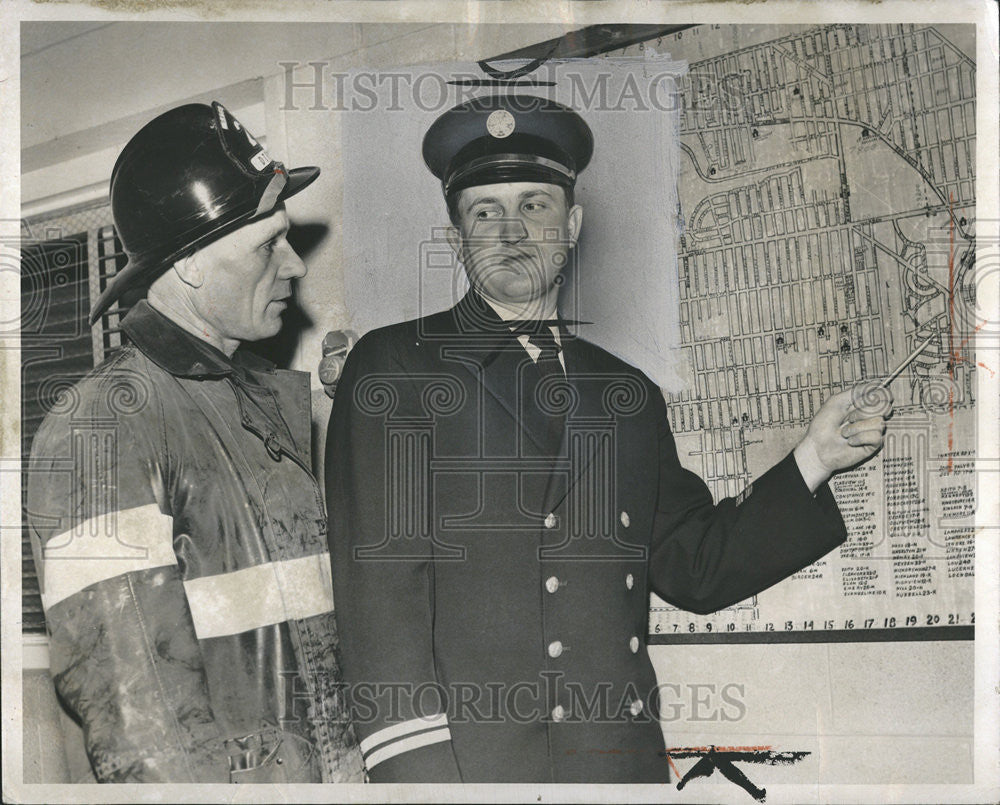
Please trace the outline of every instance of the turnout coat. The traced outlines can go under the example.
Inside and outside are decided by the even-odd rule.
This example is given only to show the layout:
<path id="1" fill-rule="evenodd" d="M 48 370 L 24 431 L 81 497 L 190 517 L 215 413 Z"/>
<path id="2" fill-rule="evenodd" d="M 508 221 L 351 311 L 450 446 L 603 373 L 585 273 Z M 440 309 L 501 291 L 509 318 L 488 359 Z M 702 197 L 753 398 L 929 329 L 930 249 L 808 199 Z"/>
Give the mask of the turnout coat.
<path id="1" fill-rule="evenodd" d="M 644 374 L 584 339 L 561 336 L 567 380 L 552 387 L 542 404 L 566 415 L 562 444 L 555 455 L 546 455 L 522 414 L 528 353 L 493 311 L 472 292 L 450 311 L 369 332 L 350 353 L 335 400 L 328 437 L 326 473 L 332 554 L 344 673 L 368 773 L 374 782 L 652 782 L 669 780 L 657 710 L 656 680 L 646 649 L 649 592 L 692 612 L 709 613 L 758 592 L 822 556 L 846 538 L 844 525 L 827 485 L 811 495 L 790 454 L 737 498 L 714 502 L 704 482 L 679 464 L 660 391 Z"/>
<path id="2" fill-rule="evenodd" d="M 143 301 L 130 310 L 121 326 L 131 342 L 56 401 L 34 439 L 28 477 L 28 519 L 50 635 L 51 671 L 59 696 L 83 727 L 86 749 L 98 782 L 357 782 L 362 779 L 361 760 L 338 686 L 340 679 L 325 521 L 320 488 L 311 471 L 308 375 L 278 369 L 254 355 L 237 350 L 232 359 L 187 332 Z"/>

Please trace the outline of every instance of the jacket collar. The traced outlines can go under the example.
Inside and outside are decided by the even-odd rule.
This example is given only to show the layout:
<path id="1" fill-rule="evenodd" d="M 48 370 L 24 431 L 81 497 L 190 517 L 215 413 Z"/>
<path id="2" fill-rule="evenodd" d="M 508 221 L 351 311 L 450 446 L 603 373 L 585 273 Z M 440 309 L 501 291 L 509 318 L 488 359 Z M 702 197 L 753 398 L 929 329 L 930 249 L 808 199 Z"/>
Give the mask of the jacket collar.
<path id="1" fill-rule="evenodd" d="M 524 354 L 524 349 L 508 325 L 504 322 L 493 308 L 474 291 L 470 290 L 456 305 L 447 312 L 442 322 L 443 331 L 439 335 L 447 340 L 457 336 L 459 348 L 471 350 L 483 366 L 490 366 L 500 354 L 505 353 L 520 356 Z"/>
<path id="2" fill-rule="evenodd" d="M 453 321 L 457 333 L 465 335 L 494 337 L 510 335 L 510 328 L 501 318 L 494 308 L 490 305 L 475 291 L 471 290 L 452 308 Z"/>
<path id="3" fill-rule="evenodd" d="M 131 309 L 121 323 L 122 330 L 139 350 L 151 360 L 166 371 L 175 376 L 198 378 L 219 378 L 235 374 L 246 379 L 246 372 L 274 372 L 274 364 L 245 350 L 237 350 L 232 359 L 205 341 L 189 333 L 148 304 L 147 300 L 141 300 Z"/>

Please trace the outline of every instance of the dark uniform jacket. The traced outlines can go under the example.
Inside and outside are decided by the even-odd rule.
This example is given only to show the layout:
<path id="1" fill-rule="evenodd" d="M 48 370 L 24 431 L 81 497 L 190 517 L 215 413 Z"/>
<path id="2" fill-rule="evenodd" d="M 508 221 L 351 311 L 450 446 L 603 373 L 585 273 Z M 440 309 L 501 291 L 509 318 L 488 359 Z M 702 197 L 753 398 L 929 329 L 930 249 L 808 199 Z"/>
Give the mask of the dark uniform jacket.
<path id="1" fill-rule="evenodd" d="M 737 498 L 714 503 L 705 483 L 679 464 L 661 392 L 643 373 L 583 339 L 562 337 L 568 383 L 551 388 L 546 405 L 569 412 L 557 454 L 541 449 L 545 436 L 523 411 L 529 354 L 490 308 L 472 293 L 450 311 L 369 332 L 350 353 L 334 403 L 326 456 L 331 548 L 345 674 L 368 774 L 374 782 L 649 782 L 669 780 L 657 712 L 656 678 L 645 647 L 650 590 L 684 609 L 704 614 L 744 599 L 821 557 L 845 539 L 846 530 L 828 486 L 811 495 L 790 454 Z"/>
<path id="2" fill-rule="evenodd" d="M 99 782 L 286 782 L 361 781 L 361 761 L 341 693 L 325 518 L 320 491 L 311 471 L 308 375 L 276 369 L 265 361 L 238 351 L 231 359 L 177 326 L 143 302 L 127 315 L 122 326 L 132 342 L 63 395 L 48 414 L 33 443 L 28 490 L 29 517 L 49 631 L 52 673 L 59 695 L 83 726 L 86 748 Z"/>

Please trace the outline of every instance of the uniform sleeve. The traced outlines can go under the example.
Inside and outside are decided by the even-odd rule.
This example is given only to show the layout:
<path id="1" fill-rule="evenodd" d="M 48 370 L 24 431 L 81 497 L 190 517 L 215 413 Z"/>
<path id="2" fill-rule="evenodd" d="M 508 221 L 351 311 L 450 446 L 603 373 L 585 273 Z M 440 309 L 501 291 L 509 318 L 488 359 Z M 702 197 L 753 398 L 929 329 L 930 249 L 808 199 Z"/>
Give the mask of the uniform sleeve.
<path id="1" fill-rule="evenodd" d="M 813 495 L 800 474 L 793 455 L 788 455 L 735 498 L 726 498 L 714 505 L 712 495 L 703 480 L 681 466 L 664 410 L 659 420 L 659 486 L 649 569 L 650 584 L 658 596 L 681 608 L 699 614 L 711 613 L 754 595 L 822 557 L 846 539 L 846 528 L 829 486 L 824 483 Z"/>
<path id="2" fill-rule="evenodd" d="M 202 658 L 173 547 L 173 526 L 162 478 L 165 453 L 154 393 L 147 378 L 122 372 L 78 385 L 47 418 L 35 437 L 29 466 L 27 517 L 50 637 L 51 672 L 59 695 L 83 726 L 86 748 L 97 779 L 103 782 L 229 782 L 228 763 L 209 703 Z"/>
<path id="3" fill-rule="evenodd" d="M 343 672 L 353 704 L 353 716 L 371 782 L 461 782 L 452 745 L 446 706 L 437 684 L 433 647 L 433 554 L 423 520 L 409 516 L 425 504 L 429 490 L 420 481 L 420 446 L 407 436 L 405 421 L 417 402 L 410 382 L 384 345 L 367 336 L 350 352 L 335 398 L 327 439 L 325 475 L 330 526 L 330 551 L 333 563 L 335 604 L 340 632 Z"/>

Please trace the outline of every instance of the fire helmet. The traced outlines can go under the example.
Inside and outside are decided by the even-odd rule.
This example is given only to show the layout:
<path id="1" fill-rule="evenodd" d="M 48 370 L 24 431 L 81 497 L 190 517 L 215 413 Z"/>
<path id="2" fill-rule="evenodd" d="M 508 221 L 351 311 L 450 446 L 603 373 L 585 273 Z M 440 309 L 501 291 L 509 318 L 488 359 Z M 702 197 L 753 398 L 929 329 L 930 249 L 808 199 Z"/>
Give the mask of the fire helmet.
<path id="1" fill-rule="evenodd" d="M 286 170 L 283 164 L 272 159 L 250 132 L 218 102 L 185 105 L 167 111 L 144 126 L 124 147 L 111 174 L 110 193 L 113 221 L 129 261 L 95 302 L 90 317 L 91 324 L 127 291 L 148 285 L 178 260 L 256 218 L 270 214 L 277 204 L 312 183 L 320 173 L 318 166 Z"/>

